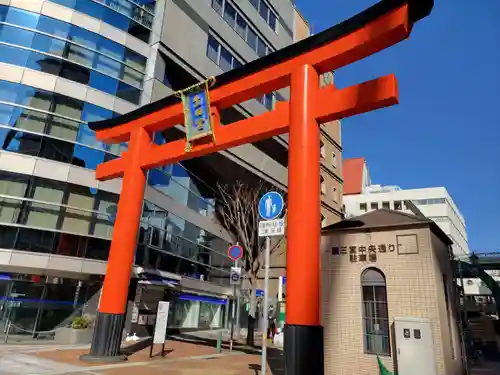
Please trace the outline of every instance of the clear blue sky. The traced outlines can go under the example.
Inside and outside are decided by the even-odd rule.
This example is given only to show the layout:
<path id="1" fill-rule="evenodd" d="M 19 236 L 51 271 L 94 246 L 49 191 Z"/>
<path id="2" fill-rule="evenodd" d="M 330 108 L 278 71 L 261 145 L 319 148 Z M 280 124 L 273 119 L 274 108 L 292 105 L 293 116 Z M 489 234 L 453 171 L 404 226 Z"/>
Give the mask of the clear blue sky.
<path id="1" fill-rule="evenodd" d="M 466 220 L 470 249 L 477 252 L 500 251 L 500 47 L 500 0 L 437 0 L 430 16 L 416 24 L 409 39 L 378 54 L 338 70 L 336 76 L 336 86 L 343 87 L 395 72 L 399 85 L 400 105 L 343 120 L 343 137 L 344 157 L 366 157 L 373 183 L 411 188 L 442 186 L 446 187 Z M 297 0 L 297 6 L 306 19 L 314 26 L 314 31 L 319 32 L 359 12 L 377 2 L 376 0 Z"/>

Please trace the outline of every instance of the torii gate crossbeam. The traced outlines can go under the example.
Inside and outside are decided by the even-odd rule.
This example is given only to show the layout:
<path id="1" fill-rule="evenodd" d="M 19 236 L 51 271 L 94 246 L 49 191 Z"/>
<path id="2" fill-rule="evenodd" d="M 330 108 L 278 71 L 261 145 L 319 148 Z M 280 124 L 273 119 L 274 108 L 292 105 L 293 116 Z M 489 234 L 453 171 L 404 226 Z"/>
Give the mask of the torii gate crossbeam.
<path id="1" fill-rule="evenodd" d="M 120 158 L 97 166 L 96 177 L 101 180 L 123 177 L 123 181 L 102 294 L 90 353 L 86 359 L 107 360 L 119 357 L 121 336 L 127 299 L 128 287 L 134 256 L 146 181 L 145 170 L 204 155 L 284 133 L 289 132 L 289 158 L 287 240 L 287 301 L 285 335 L 285 374 L 323 374 L 323 329 L 321 324 L 320 241 L 320 137 L 318 124 L 396 104 L 398 100 L 396 78 L 391 75 L 340 90 L 332 86 L 319 89 L 319 74 L 334 70 L 373 54 L 409 37 L 413 24 L 429 14 L 433 6 L 433 0 L 382 0 L 367 10 L 323 32 L 239 68 L 220 75 L 210 93 L 210 109 L 216 141 L 197 143 L 189 153 L 185 151 L 185 141 L 174 141 L 158 146 L 151 141 L 154 133 L 184 122 L 183 107 L 178 97 L 171 96 L 114 119 L 88 124 L 96 133 L 96 139 L 109 143 L 129 141 L 128 150 Z M 220 123 L 220 110 L 290 85 L 290 101 L 278 103 L 273 111 L 225 126 Z"/>

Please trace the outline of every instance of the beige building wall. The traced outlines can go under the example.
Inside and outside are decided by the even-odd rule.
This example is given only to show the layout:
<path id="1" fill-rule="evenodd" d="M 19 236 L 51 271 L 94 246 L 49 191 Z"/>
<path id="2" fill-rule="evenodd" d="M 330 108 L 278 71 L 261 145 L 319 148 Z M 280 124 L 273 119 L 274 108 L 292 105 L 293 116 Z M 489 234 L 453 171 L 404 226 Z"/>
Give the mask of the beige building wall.
<path id="1" fill-rule="evenodd" d="M 322 227 L 333 224 L 342 219 L 343 207 L 343 198 L 342 187 L 343 183 L 342 174 L 342 158 L 341 135 L 341 125 L 339 120 L 320 124 L 320 133 L 321 145 L 320 152 L 321 168 L 322 184 L 321 188 L 323 205 L 322 210 Z M 320 81 L 320 88 L 329 85 L 333 85 L 333 73 L 326 73 Z"/>
<path id="2" fill-rule="evenodd" d="M 342 219 L 343 207 L 343 196 L 342 187 L 343 183 L 342 174 L 342 158 L 341 135 L 341 124 L 339 120 L 320 124 L 320 138 L 321 142 L 320 155 L 322 183 L 321 189 L 322 193 L 322 227 L 333 224 Z M 333 73 L 324 74 L 320 81 L 320 87 L 334 84 Z"/>
<path id="3" fill-rule="evenodd" d="M 306 38 L 310 36 L 311 34 L 310 28 L 308 23 L 304 18 L 297 8 L 295 6 L 294 13 L 294 34 L 293 38 L 294 42 L 299 41 Z"/>
<path id="4" fill-rule="evenodd" d="M 457 323 L 458 319 L 454 301 L 449 301 L 450 316 L 448 316 L 443 282 L 443 272 L 447 278 L 448 296 L 454 296 L 450 262 L 446 246 L 428 228 L 420 226 L 410 229 L 388 230 L 384 231 L 372 229 L 372 232 L 333 232 L 322 237 L 323 299 L 323 309 L 322 313 L 325 332 L 325 375 L 371 375 L 379 373 L 376 356 L 364 352 L 361 275 L 364 270 L 370 267 L 376 268 L 384 273 L 386 281 L 389 323 L 391 328 L 395 317 L 414 317 L 427 318 L 431 320 L 438 375 L 455 375 L 461 373 L 461 350 Z M 368 246 L 372 244 L 397 244 L 401 235 L 415 235 L 418 242 L 418 254 L 398 254 L 397 250 L 393 252 L 377 253 L 377 259 L 373 262 L 351 262 L 349 255 L 332 255 L 332 246 Z M 393 369 L 395 341 L 391 336 L 390 342 L 392 355 L 381 358 L 387 369 Z"/>

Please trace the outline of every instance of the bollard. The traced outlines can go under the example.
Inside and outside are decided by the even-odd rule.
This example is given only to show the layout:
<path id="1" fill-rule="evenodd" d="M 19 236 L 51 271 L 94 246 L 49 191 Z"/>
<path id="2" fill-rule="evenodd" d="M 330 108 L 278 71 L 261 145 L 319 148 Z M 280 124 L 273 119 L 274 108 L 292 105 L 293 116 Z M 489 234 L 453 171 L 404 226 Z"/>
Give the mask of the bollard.
<path id="1" fill-rule="evenodd" d="M 217 341 L 217 345 L 216 349 L 217 353 L 221 353 L 222 347 L 222 331 L 219 331 L 218 334 Z"/>

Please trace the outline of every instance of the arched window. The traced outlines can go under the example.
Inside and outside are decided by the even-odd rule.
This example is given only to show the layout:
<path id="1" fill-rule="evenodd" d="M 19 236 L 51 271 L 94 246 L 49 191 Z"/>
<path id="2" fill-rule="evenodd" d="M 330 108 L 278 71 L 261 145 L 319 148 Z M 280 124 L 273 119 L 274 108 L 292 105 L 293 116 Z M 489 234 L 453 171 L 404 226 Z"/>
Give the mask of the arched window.
<path id="1" fill-rule="evenodd" d="M 361 275 L 363 310 L 364 349 L 366 353 L 388 355 L 390 355 L 389 327 L 388 312 L 386 283 L 384 274 L 376 268 L 368 268 Z"/>

